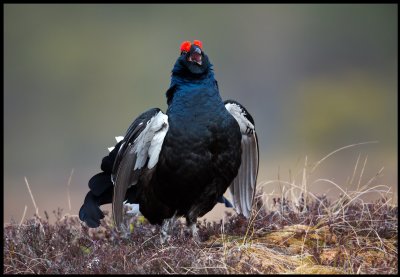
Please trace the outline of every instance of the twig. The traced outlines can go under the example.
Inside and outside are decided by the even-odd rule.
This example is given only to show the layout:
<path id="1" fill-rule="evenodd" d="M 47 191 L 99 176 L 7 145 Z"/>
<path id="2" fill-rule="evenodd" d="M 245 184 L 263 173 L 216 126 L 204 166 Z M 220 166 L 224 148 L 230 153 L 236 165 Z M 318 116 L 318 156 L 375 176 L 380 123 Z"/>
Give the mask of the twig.
<path id="1" fill-rule="evenodd" d="M 364 171 L 367 161 L 368 156 L 366 156 L 363 167 L 362 168 L 360 175 L 359 180 L 357 187 L 357 190 L 358 192 L 361 182 Z"/>
<path id="2" fill-rule="evenodd" d="M 67 194 L 69 209 L 70 213 L 72 209 L 71 210 L 71 205 L 70 190 L 70 185 L 74 170 L 73 168 L 69 177 L 69 179 L 67 185 Z"/>
<path id="3" fill-rule="evenodd" d="M 32 193 L 28 182 L 26 177 L 24 177 L 26 184 L 32 200 L 33 204 L 35 208 L 36 213 L 39 217 L 38 208 L 36 204 Z"/>
<path id="4" fill-rule="evenodd" d="M 353 184 L 354 179 L 356 171 L 357 170 L 358 164 L 360 157 L 361 154 L 359 154 L 356 162 L 352 177 L 350 181 L 350 184 Z"/>
<path id="5" fill-rule="evenodd" d="M 302 188 L 302 192 L 304 192 L 304 198 L 308 197 L 307 196 L 307 176 L 306 172 L 307 164 L 307 155 L 305 158 L 305 164 L 303 170 Z M 302 213 L 307 211 L 306 199 L 304 199 L 304 205 Z"/>
<path id="6" fill-rule="evenodd" d="M 21 226 L 25 217 L 27 209 L 27 205 L 26 204 L 24 210 L 23 215 L 19 224 L 19 226 Z"/>

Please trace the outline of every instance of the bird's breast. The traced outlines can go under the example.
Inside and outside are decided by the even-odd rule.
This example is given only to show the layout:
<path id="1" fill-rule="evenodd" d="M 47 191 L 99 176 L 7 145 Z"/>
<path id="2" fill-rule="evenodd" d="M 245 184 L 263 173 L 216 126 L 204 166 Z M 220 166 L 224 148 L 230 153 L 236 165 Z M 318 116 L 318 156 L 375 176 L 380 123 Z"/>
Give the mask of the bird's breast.
<path id="1" fill-rule="evenodd" d="M 189 97 L 183 97 L 174 101 L 168 110 L 169 124 L 169 129 L 164 141 L 163 148 L 161 154 L 161 162 L 160 167 L 163 167 L 165 174 L 162 178 L 177 178 L 179 175 L 179 182 L 191 182 L 196 179 L 199 183 L 208 183 L 213 176 L 213 173 L 225 166 L 230 167 L 228 171 L 234 171 L 240 161 L 241 150 L 240 145 L 241 136 L 239 127 L 236 121 L 227 111 L 220 97 L 213 97 L 211 93 L 202 95 L 194 94 Z"/>

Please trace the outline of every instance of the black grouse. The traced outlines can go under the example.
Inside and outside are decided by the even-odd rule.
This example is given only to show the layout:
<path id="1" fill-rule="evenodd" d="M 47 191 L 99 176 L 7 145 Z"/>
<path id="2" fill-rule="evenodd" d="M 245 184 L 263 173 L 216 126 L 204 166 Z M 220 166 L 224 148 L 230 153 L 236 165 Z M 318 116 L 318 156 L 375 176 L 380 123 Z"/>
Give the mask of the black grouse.
<path id="1" fill-rule="evenodd" d="M 171 84 L 166 93 L 168 108 L 165 114 L 159 108 L 152 108 L 138 116 L 128 129 L 122 140 L 118 142 L 109 155 L 103 158 L 101 165 L 102 172 L 90 178 L 88 192 L 78 215 L 90 228 L 98 227 L 104 215 L 98 206 L 108 203 L 113 203 L 113 217 L 117 227 L 122 225 L 124 201 L 139 204 L 139 210 L 151 224 L 162 224 L 161 237 L 165 240 L 175 218 L 184 216 L 194 238 L 198 239 L 196 225 L 197 218 L 207 214 L 219 201 L 230 207 L 230 202 L 222 196 L 229 187 L 235 210 L 246 217 L 250 216 L 255 192 L 259 158 L 257 137 L 252 116 L 241 104 L 232 100 L 223 101 L 219 93 L 218 84 L 214 77 L 212 65 L 203 50 L 202 43 L 196 39 L 193 43 L 186 41 L 181 44 L 180 55 L 172 69 Z"/>

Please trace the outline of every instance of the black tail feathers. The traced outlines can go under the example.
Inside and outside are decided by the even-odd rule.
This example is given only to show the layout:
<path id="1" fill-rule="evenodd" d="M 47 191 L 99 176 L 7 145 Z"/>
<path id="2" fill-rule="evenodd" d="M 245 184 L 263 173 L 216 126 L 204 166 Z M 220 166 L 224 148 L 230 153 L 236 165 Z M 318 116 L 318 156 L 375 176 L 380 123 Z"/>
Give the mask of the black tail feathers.
<path id="1" fill-rule="evenodd" d="M 85 198 L 84 203 L 81 208 L 79 212 L 79 216 L 80 220 L 84 221 L 91 228 L 95 228 L 99 226 L 100 224 L 100 220 L 104 218 L 104 214 L 103 213 L 100 209 L 95 197 L 91 191 L 89 191 Z"/>
<path id="2" fill-rule="evenodd" d="M 88 192 L 85 198 L 84 203 L 81 208 L 79 212 L 79 216 L 80 220 L 85 221 L 89 228 L 97 228 L 100 224 L 100 220 L 104 218 L 104 215 L 98 206 L 112 202 L 113 192 L 113 187 L 111 186 L 102 193 L 101 195 L 97 196 L 91 191 Z"/>

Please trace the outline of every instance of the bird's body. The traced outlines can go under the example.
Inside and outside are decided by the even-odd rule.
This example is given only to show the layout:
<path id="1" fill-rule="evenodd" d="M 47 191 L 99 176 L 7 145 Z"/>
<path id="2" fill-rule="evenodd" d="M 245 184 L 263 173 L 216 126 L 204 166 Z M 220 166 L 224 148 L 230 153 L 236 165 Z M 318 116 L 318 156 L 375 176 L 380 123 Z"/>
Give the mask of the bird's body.
<path id="1" fill-rule="evenodd" d="M 88 223 L 89 227 L 97 227 L 99 223 L 99 205 L 110 200 L 110 193 L 113 201 L 113 213 L 117 224 L 122 222 L 122 201 L 126 199 L 132 203 L 138 203 L 142 214 L 153 224 L 163 224 L 168 220 L 177 216 L 184 216 L 188 224 L 193 226 L 198 218 L 208 212 L 219 202 L 224 202 L 223 195 L 230 185 L 236 209 L 248 216 L 255 188 L 255 180 L 258 168 L 258 155 L 257 140 L 254 130 L 254 122 L 245 109 L 236 102 L 223 102 L 220 96 L 217 84 L 207 56 L 203 54 L 200 47 L 193 45 L 184 50 L 172 70 L 171 85 L 167 92 L 168 108 L 165 115 L 157 108 L 151 109 L 139 116 L 131 125 L 124 138 L 109 155 L 103 159 L 102 166 L 103 173 L 94 176 L 89 183 L 90 191 L 80 212 L 80 218 Z M 250 151 L 243 145 L 243 136 L 253 137 Z M 239 173 L 244 189 L 234 188 L 234 181 Z M 242 147 L 248 156 L 241 175 Z M 238 107 L 239 115 L 235 116 L 227 105 Z M 113 193 L 109 192 L 114 183 Z M 244 123 L 247 129 L 242 129 Z M 107 176 L 112 177 L 107 182 Z M 240 114 L 244 119 L 239 120 Z M 249 126 L 253 128 L 250 133 Z"/>
<path id="2" fill-rule="evenodd" d="M 236 175 L 240 164 L 241 150 L 240 152 L 241 135 L 239 127 L 236 121 L 227 111 L 215 88 L 198 88 L 188 93 L 184 90 L 178 91 L 167 112 L 169 124 L 169 129 L 163 144 L 156 170 L 153 176 L 156 176 L 155 191 L 161 202 L 165 203 L 170 209 L 171 217 L 176 211 L 178 216 L 184 216 L 188 219 L 193 220 L 211 210 L 226 190 Z"/>

